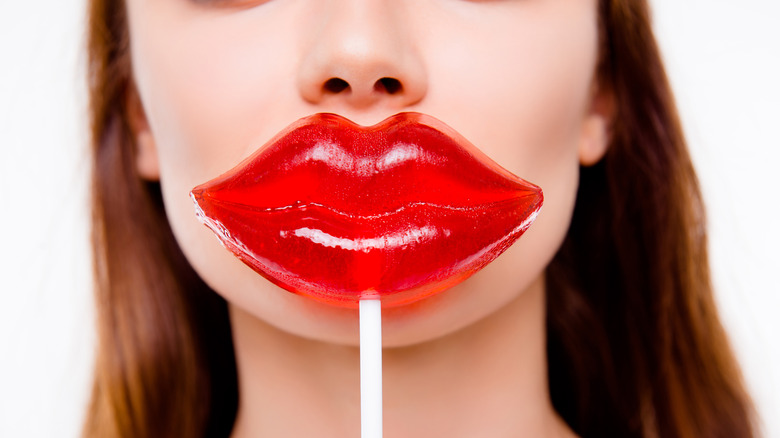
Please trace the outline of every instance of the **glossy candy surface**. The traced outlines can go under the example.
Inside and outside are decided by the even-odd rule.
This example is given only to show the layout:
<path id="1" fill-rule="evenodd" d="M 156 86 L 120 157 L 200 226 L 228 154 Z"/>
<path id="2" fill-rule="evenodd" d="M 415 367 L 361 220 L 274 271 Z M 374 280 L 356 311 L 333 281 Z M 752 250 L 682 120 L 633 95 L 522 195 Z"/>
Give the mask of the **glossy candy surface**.
<path id="1" fill-rule="evenodd" d="M 542 205 L 541 189 L 509 173 L 440 121 L 419 113 L 400 113 L 372 127 L 363 127 L 334 114 L 316 114 L 296 122 L 235 168 L 220 177 L 199 186 L 191 192 L 199 219 L 216 233 L 222 244 L 258 273 L 287 290 L 337 306 L 356 307 L 359 299 L 380 298 L 386 307 L 413 302 L 457 284 L 499 256 L 529 227 Z"/>

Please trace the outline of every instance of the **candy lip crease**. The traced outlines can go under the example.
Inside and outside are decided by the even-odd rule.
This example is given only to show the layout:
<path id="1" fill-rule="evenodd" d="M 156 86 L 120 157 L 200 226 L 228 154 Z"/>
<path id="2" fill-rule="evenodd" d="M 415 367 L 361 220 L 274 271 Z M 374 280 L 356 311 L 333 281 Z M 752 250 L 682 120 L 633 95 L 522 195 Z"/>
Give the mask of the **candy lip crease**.
<path id="1" fill-rule="evenodd" d="M 255 271 L 287 290 L 336 306 L 355 307 L 360 299 L 379 298 L 385 307 L 411 303 L 451 287 L 473 274 L 500 255 L 528 228 L 540 210 L 543 200 L 542 189 L 521 179 L 499 166 L 454 130 L 431 116 L 407 112 L 394 115 L 374 126 L 362 127 L 339 115 L 321 113 L 306 117 L 289 126 L 247 159 L 223 175 L 191 190 L 199 219 L 215 233 L 224 246 Z"/>

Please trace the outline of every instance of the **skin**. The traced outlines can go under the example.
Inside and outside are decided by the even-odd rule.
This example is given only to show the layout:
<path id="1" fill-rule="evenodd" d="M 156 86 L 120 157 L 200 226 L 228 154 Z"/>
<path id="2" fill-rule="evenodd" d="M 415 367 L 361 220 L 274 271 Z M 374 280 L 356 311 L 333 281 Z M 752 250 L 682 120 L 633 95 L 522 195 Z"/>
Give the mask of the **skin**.
<path id="1" fill-rule="evenodd" d="M 230 169 L 294 120 L 318 112 L 335 112 L 364 125 L 372 125 L 399 111 L 428 113 L 450 125 L 506 169 L 544 188 L 545 206 L 533 226 L 518 242 L 482 271 L 446 292 L 408 306 L 383 311 L 385 436 L 445 436 L 515 436 L 552 437 L 572 434 L 552 410 L 547 389 L 544 322 L 544 270 L 566 235 L 576 195 L 579 167 L 597 162 L 606 150 L 611 105 L 609 96 L 599 90 L 593 77 L 599 53 L 596 0 L 283 0 L 261 1 L 128 0 L 134 89 L 130 105 L 138 148 L 137 166 L 143 177 L 161 182 L 168 217 L 183 251 L 202 278 L 229 301 L 239 370 L 241 405 L 233 436 L 359 436 L 358 312 L 330 307 L 283 291 L 249 269 L 219 245 L 213 234 L 197 221 L 188 191 Z M 376 85 L 381 78 L 395 78 L 402 86 L 394 93 Z M 324 86 L 331 77 L 344 80 L 349 87 L 337 91 Z"/>

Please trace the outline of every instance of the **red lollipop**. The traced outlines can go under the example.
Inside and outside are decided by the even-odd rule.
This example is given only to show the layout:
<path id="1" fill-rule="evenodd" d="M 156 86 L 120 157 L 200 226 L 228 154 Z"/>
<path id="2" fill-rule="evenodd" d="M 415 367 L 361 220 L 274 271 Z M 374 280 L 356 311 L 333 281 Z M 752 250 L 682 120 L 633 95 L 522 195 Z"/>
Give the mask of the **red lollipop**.
<path id="1" fill-rule="evenodd" d="M 542 206 L 542 189 L 507 172 L 447 125 L 429 116 L 417 113 L 399 113 L 374 126 L 365 128 L 335 114 L 315 114 L 291 125 L 241 164 L 223 175 L 191 190 L 198 216 L 238 258 L 266 278 L 289 291 L 337 306 L 357 307 L 359 300 L 380 299 L 383 307 L 412 303 L 459 283 L 499 256 L 528 228 Z"/>

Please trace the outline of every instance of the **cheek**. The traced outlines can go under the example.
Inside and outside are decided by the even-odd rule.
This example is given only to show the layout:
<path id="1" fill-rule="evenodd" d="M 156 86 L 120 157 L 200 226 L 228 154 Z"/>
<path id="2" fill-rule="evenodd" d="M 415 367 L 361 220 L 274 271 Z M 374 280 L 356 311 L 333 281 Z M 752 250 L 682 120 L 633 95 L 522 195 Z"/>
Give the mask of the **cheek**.
<path id="1" fill-rule="evenodd" d="M 508 3 L 506 8 L 518 8 L 510 13 L 498 8 L 496 14 L 482 18 L 488 25 L 473 26 L 464 31 L 454 32 L 445 25 L 440 29 L 432 29 L 423 43 L 431 79 L 427 103 L 441 117 L 473 142 L 488 155 L 515 174 L 541 186 L 545 191 L 547 207 L 554 206 L 560 188 L 562 198 L 569 198 L 573 180 L 575 187 L 579 160 L 578 153 L 583 120 L 589 111 L 591 87 L 597 59 L 598 37 L 594 3 L 585 1 L 557 7 L 529 2 Z"/>
<path id="2" fill-rule="evenodd" d="M 257 32 L 257 28 L 232 21 L 242 17 L 175 18 L 181 9 L 171 10 L 173 2 L 132 2 L 128 4 L 131 25 L 133 73 L 156 144 L 160 170 L 160 180 L 168 219 L 182 249 L 193 266 L 210 286 L 246 308 L 257 308 L 258 291 L 272 291 L 264 296 L 282 300 L 294 298 L 291 294 L 277 292 L 276 287 L 255 274 L 220 246 L 213 234 L 197 221 L 188 193 L 192 188 L 230 169 L 296 117 L 280 110 L 268 102 L 290 102 L 295 88 L 267 85 L 290 83 L 285 78 L 293 77 L 291 56 L 296 50 L 273 39 L 281 30 L 282 23 L 265 22 L 267 32 Z"/>
<path id="3" fill-rule="evenodd" d="M 273 133 L 275 108 L 267 103 L 290 101 L 290 90 L 283 87 L 268 87 L 268 83 L 281 84 L 293 74 L 289 58 L 294 49 L 274 41 L 264 32 L 247 32 L 233 26 L 227 18 L 191 20 L 177 26 L 165 25 L 166 19 L 148 11 L 143 19 L 148 22 L 142 31 L 132 32 L 133 71 L 151 127 L 158 144 L 161 167 L 176 172 L 183 169 L 186 173 L 175 177 L 189 177 L 188 183 L 194 185 L 227 170 L 249 154 Z M 270 27 L 270 36 L 276 30 Z M 176 23 L 174 18 L 166 21 Z"/>
<path id="4" fill-rule="evenodd" d="M 431 51 L 433 72 L 440 80 L 432 81 L 431 105 L 445 110 L 442 116 L 488 155 L 515 174 L 542 187 L 545 194 L 545 206 L 531 232 L 548 228 L 560 236 L 567 230 L 579 178 L 579 150 L 584 120 L 590 109 L 591 89 L 597 56 L 597 37 L 596 20 L 592 12 L 580 18 L 562 17 L 559 25 L 529 25 L 498 41 L 487 31 L 457 41 L 458 49 L 471 54 L 468 58 L 453 56 L 452 51 Z M 446 45 L 445 41 L 435 41 L 440 45 Z"/>

